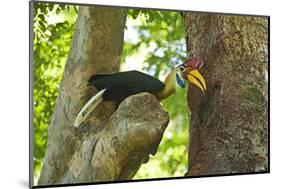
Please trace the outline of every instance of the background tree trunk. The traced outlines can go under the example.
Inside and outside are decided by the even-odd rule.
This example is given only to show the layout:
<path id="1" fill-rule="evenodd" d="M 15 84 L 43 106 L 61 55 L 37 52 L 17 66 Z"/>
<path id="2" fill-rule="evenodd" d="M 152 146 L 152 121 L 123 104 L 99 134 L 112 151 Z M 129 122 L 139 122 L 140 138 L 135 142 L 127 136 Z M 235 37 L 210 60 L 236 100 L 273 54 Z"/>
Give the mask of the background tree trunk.
<path id="1" fill-rule="evenodd" d="M 60 86 L 55 111 L 52 117 L 51 123 L 48 129 L 48 139 L 47 150 L 39 180 L 38 185 L 103 181 L 118 180 L 128 179 L 132 178 L 142 163 L 148 160 L 149 153 L 155 153 L 164 131 L 168 123 L 168 115 L 160 106 L 158 101 L 152 95 L 145 93 L 139 94 L 131 97 L 122 102 L 115 113 L 116 108 L 114 104 L 110 103 L 102 103 L 91 116 L 91 118 L 86 121 L 77 129 L 72 126 L 78 113 L 85 103 L 95 94 L 96 90 L 92 87 L 87 86 L 87 82 L 91 75 L 98 73 L 107 73 L 118 72 L 122 50 L 123 43 L 123 39 L 127 10 L 106 7 L 80 7 L 76 25 L 76 29 L 71 48 Z"/>
<path id="2" fill-rule="evenodd" d="M 211 14 L 203 13 L 187 13 L 185 16 L 185 24 L 187 35 L 187 48 L 193 56 L 202 58 L 205 63 L 202 71 L 207 83 L 207 93 L 203 94 L 193 86 L 189 86 L 188 98 L 188 102 L 191 113 L 190 128 L 189 169 L 188 175 L 192 176 L 201 175 L 254 172 L 264 172 L 268 171 L 268 83 L 267 79 L 268 61 L 268 17 L 257 17 Z"/>

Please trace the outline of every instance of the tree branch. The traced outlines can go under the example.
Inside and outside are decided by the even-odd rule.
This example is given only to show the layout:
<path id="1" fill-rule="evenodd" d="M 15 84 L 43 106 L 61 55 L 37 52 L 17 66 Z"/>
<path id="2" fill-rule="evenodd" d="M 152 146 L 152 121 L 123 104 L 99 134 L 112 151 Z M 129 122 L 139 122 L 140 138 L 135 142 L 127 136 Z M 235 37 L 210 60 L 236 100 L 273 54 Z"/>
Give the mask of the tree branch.
<path id="1" fill-rule="evenodd" d="M 155 154 L 165 129 L 169 121 L 168 113 L 164 111 L 155 97 L 148 93 L 142 93 L 129 97 L 121 103 L 118 109 L 110 118 L 107 122 L 105 127 L 99 132 L 95 134 L 88 133 L 81 142 L 71 160 L 68 164 L 69 168 L 61 183 L 84 182 L 89 182 L 121 180 L 131 179 L 143 163 L 147 162 L 150 154 Z"/>

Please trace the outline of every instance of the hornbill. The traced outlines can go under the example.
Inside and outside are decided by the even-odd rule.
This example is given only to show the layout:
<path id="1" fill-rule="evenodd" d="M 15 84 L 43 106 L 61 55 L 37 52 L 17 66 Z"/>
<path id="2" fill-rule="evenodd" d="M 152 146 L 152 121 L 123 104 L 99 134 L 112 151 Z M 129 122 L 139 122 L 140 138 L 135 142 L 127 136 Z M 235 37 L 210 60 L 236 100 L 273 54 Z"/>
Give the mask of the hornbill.
<path id="1" fill-rule="evenodd" d="M 118 104 L 122 102 L 126 98 L 131 95 L 143 92 L 148 92 L 152 94 L 160 101 L 168 97 L 175 92 L 177 83 L 180 87 L 185 88 L 185 80 L 187 80 L 198 87 L 204 92 L 206 91 L 206 85 L 204 79 L 197 69 L 203 67 L 203 63 L 200 59 L 194 58 L 189 59 L 189 60 L 173 69 L 167 76 L 164 83 L 157 79 L 151 76 L 138 71 L 129 71 L 110 74 L 92 75 L 88 82 L 88 85 L 92 85 L 96 87 L 99 92 L 88 101 L 78 114 L 73 125 L 77 128 L 102 101 L 114 101 Z"/>

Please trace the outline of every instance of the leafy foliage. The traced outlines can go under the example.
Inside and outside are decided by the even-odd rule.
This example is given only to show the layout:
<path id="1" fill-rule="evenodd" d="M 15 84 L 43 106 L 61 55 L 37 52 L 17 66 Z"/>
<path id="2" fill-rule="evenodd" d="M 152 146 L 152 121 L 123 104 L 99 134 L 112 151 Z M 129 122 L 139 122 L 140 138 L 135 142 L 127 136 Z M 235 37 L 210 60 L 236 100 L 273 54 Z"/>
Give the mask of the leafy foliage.
<path id="1" fill-rule="evenodd" d="M 182 63 L 186 59 L 185 38 L 184 39 L 185 32 L 180 13 L 176 12 L 165 11 L 139 10 L 130 10 L 128 14 L 129 14 L 129 18 L 134 18 L 139 19 L 138 23 L 134 25 L 134 29 L 138 31 L 139 35 L 139 40 L 133 43 L 129 42 L 125 43 L 124 49 L 125 49 L 124 55 L 128 52 L 134 53 L 138 49 L 142 46 L 145 48 L 151 48 L 151 52 L 147 54 L 146 60 L 144 64 L 144 70 L 149 71 L 154 70 L 154 76 L 158 77 L 161 71 L 166 73 L 173 67 L 177 64 Z"/>
<path id="2" fill-rule="evenodd" d="M 42 165 L 42 160 L 45 156 L 47 137 L 47 128 L 50 123 L 52 114 L 55 106 L 59 85 L 70 46 L 72 37 L 74 30 L 74 21 L 76 16 L 76 12 L 74 6 L 59 5 L 40 3 L 34 3 L 34 8 L 35 10 L 34 17 L 34 93 L 34 158 L 35 176 L 39 176 Z"/>
<path id="3" fill-rule="evenodd" d="M 70 48 L 71 42 L 74 32 L 75 21 L 77 16 L 78 7 L 70 5 L 56 5 L 49 3 L 39 3 L 35 2 L 34 25 L 34 131 L 34 154 L 35 178 L 39 176 L 43 159 L 45 155 L 47 138 L 47 128 L 51 121 L 51 117 L 55 106 L 59 85 Z M 163 78 L 171 68 L 185 60 L 186 57 L 184 29 L 180 14 L 175 12 L 130 9 L 128 14 L 126 34 L 123 48 L 122 61 L 122 66 L 128 66 L 128 58 L 138 56 L 145 60 L 141 63 L 141 69 L 156 77 Z M 141 167 L 134 179 L 177 176 L 181 176 L 186 172 L 187 162 L 186 148 L 188 139 L 188 118 L 186 96 L 186 90 L 184 89 L 179 91 L 168 99 L 163 102 L 163 106 L 169 113 L 171 120 L 158 149 L 156 156 L 151 157 L 149 162 Z"/>

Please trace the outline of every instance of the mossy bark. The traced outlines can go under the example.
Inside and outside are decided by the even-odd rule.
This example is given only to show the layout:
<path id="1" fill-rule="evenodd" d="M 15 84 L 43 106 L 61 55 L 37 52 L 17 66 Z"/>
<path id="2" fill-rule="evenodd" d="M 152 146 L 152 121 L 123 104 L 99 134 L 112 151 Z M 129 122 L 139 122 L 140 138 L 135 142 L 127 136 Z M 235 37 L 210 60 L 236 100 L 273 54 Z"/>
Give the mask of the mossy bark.
<path id="1" fill-rule="evenodd" d="M 39 180 L 38 185 L 82 183 L 131 179 L 143 162 L 148 161 L 148 153 L 155 153 L 169 119 L 167 114 L 160 106 L 158 101 L 150 94 L 140 94 L 129 98 L 122 102 L 116 112 L 116 105 L 112 103 L 103 103 L 97 107 L 94 113 L 77 128 L 73 127 L 74 121 L 78 113 L 85 103 L 97 92 L 95 88 L 87 86 L 87 82 L 91 75 L 97 73 L 101 74 L 106 73 L 119 72 L 127 10 L 107 7 L 86 7 L 80 6 L 76 25 L 76 29 L 71 48 L 65 68 L 59 90 L 55 111 L 52 117 L 51 123 L 48 129 L 48 137 L 47 150 Z"/>
<path id="2" fill-rule="evenodd" d="M 186 13 L 184 18 L 187 36 L 187 48 L 191 56 L 200 57 L 205 63 L 201 71 L 207 83 L 207 93 L 203 94 L 193 86 L 189 86 L 188 95 L 188 102 L 191 113 L 190 122 L 189 170 L 187 174 L 191 176 L 203 175 L 236 173 L 259 172 L 268 172 L 268 82 L 267 78 L 268 66 L 268 17 L 263 17 L 226 15 L 202 13 Z"/>

